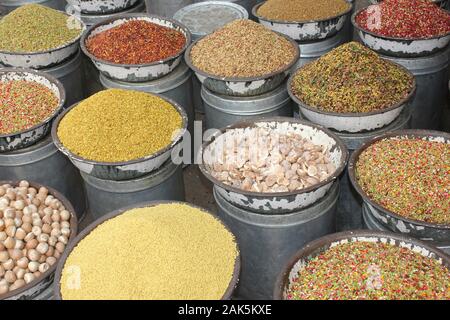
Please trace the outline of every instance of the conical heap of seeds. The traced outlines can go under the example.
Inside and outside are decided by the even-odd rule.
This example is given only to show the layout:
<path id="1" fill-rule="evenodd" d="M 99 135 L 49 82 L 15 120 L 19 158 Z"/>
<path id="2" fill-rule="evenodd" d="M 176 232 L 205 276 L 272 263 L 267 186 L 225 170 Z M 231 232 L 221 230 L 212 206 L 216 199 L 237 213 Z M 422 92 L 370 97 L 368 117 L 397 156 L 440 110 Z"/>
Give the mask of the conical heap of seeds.
<path id="1" fill-rule="evenodd" d="M 81 34 L 82 28 L 78 21 L 59 11 L 37 4 L 30 4 L 19 7 L 0 20 L 0 50 L 5 51 L 21 53 L 28 52 L 39 52 L 57 48 L 69 43 Z"/>
<path id="2" fill-rule="evenodd" d="M 383 207 L 395 213 L 411 219 L 433 223 L 445 224 L 450 225 L 450 143 L 422 140 L 424 139 L 393 138 L 377 141 L 362 152 L 356 164 L 356 177 L 359 184 L 369 197 Z"/>
<path id="3" fill-rule="evenodd" d="M 290 284 L 287 299 L 292 300 L 411 300 L 437 299 L 450 300 L 450 270 L 435 259 L 430 258 L 406 248 L 401 248 L 390 244 L 363 242 L 351 242 L 334 246 L 307 262 L 306 266 L 299 271 L 298 275 Z"/>
<path id="4" fill-rule="evenodd" d="M 101 300 L 106 299 L 123 300 L 207 299 L 222 299 L 231 281 L 238 252 L 233 235 L 217 220 L 211 215 L 199 209 L 183 204 L 162 204 L 157 206 L 130 210 L 99 225 L 77 244 L 65 263 L 60 284 L 62 297 L 66 300 L 77 299 Z"/>
<path id="5" fill-rule="evenodd" d="M 413 88 L 414 78 L 408 71 L 381 58 L 373 51 L 356 42 L 352 42 L 343 45 L 333 50 L 319 59 L 306 65 L 298 70 L 293 79 L 291 87 L 293 94 L 306 105 L 328 112 L 349 113 L 359 113 L 385 109 L 399 103 L 408 96 Z"/>
<path id="6" fill-rule="evenodd" d="M 297 22 L 319 20 L 335 17 L 349 10 L 351 6 L 347 1 L 343 0 L 268 0 L 259 8 L 257 14 L 269 20 L 282 21 L 293 21 Z"/>
<path id="7" fill-rule="evenodd" d="M 100 92 L 81 102 L 63 117 L 58 127 L 57 134 L 62 144 L 68 149 L 75 154 L 89 160 L 104 162 L 119 162 L 142 158 L 153 154 L 171 144 L 182 126 L 182 117 L 173 105 L 159 97 L 148 93 L 129 90 L 115 89 L 109 89 Z"/>
<path id="8" fill-rule="evenodd" d="M 292 63 L 296 56 L 296 52 L 292 44 L 285 38 L 259 24 L 249 20 L 235 20 L 202 39 L 191 49 L 191 58 L 194 66 L 205 72 L 216 76 L 229 77 L 256 77 L 266 75 L 280 70 Z"/>

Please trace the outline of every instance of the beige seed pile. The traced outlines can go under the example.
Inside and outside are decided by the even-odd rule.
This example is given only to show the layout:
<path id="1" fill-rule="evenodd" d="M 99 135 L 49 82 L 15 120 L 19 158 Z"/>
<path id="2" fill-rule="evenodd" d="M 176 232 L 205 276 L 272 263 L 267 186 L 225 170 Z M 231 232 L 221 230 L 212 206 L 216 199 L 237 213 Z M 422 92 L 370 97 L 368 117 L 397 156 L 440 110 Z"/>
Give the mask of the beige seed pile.
<path id="1" fill-rule="evenodd" d="M 102 300 L 106 299 L 121 300 L 210 299 L 221 299 L 225 293 L 232 278 L 237 251 L 237 247 L 232 234 L 224 228 L 222 224 L 211 215 L 199 209 L 183 204 L 162 204 L 153 207 L 133 209 L 103 223 L 90 232 L 71 252 L 64 266 L 61 281 L 61 293 L 64 300 L 82 299 Z"/>
<path id="2" fill-rule="evenodd" d="M 209 145 L 204 154 L 205 168 L 216 179 L 228 185 L 247 191 L 267 193 L 276 192 L 286 192 L 299 190 L 313 186 L 325 180 L 336 171 L 335 165 L 331 162 L 329 152 L 325 146 L 317 145 L 295 133 L 291 132 L 284 133 L 265 128 L 230 129 Z"/>
<path id="3" fill-rule="evenodd" d="M 249 20 L 235 20 L 202 39 L 191 49 L 191 57 L 193 65 L 204 72 L 217 76 L 236 78 L 263 76 L 280 70 L 291 64 L 296 57 L 296 51 L 292 44 L 285 38 L 259 24 Z"/>

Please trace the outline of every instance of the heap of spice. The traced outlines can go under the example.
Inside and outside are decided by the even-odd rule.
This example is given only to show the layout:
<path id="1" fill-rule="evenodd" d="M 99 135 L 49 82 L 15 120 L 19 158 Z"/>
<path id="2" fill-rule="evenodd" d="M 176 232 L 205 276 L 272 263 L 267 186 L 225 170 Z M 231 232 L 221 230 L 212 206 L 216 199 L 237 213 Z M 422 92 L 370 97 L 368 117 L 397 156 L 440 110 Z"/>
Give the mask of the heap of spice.
<path id="1" fill-rule="evenodd" d="M 183 120 L 177 109 L 165 100 L 155 95 L 137 91 L 118 89 L 109 89 L 100 92 L 81 102 L 64 116 L 57 129 L 57 134 L 62 144 L 73 153 L 88 160 L 103 162 L 120 162 L 143 158 L 149 156 L 170 145 L 177 132 L 181 129 Z"/>
<path id="2" fill-rule="evenodd" d="M 97 58 L 110 62 L 120 64 L 142 64 L 151 63 L 169 58 L 178 55 L 186 44 L 186 37 L 179 31 L 144 20 L 130 20 L 117 26 L 89 37 L 86 41 L 86 49 Z"/>
<path id="3" fill-rule="evenodd" d="M 133 209 L 106 221 L 97 227 L 78 243 L 65 262 L 60 283 L 62 299 L 67 300 L 109 300 L 199 300 L 217 300 L 223 297 L 231 281 L 238 252 L 234 237 L 215 217 L 201 210 L 185 204 L 161 204 L 151 207 Z M 71 287 L 74 269 L 80 276 L 79 287 Z"/>
<path id="4" fill-rule="evenodd" d="M 235 78 L 255 77 L 262 76 L 281 70 L 291 64 L 296 57 L 296 51 L 292 43 L 285 38 L 261 25 L 250 20 L 245 20 L 239 19 L 228 24 L 202 39 L 193 47 L 190 53 L 193 65 L 204 72 L 217 76 Z"/>
<path id="5" fill-rule="evenodd" d="M 410 93 L 413 88 L 414 78 L 410 72 L 386 60 L 379 57 L 376 53 L 356 42 L 350 42 L 335 49 L 315 61 L 310 63 L 299 69 L 293 78 L 291 88 L 294 95 L 301 101 L 307 105 L 326 112 L 349 113 L 360 113 L 381 110 L 392 106 L 404 100 Z"/>
<path id="6" fill-rule="evenodd" d="M 371 6 L 364 10 L 356 16 L 356 23 L 364 29 L 379 35 L 399 38 L 404 39 L 423 39 L 446 35 L 450 33 L 450 14 L 447 10 L 442 9 L 434 3 L 427 0 L 385 0 L 379 4 Z"/>
<path id="7" fill-rule="evenodd" d="M 223 183 L 246 191 L 266 193 L 279 192 L 291 192 L 313 186 L 325 180 L 337 170 L 330 158 L 329 151 L 326 146 L 317 145 L 293 130 L 274 129 L 269 126 L 258 128 L 231 129 L 219 137 L 205 149 L 203 158 L 206 170 L 215 178 Z"/>
<path id="8" fill-rule="evenodd" d="M 62 202 L 49 193 L 48 189 L 44 187 L 38 189 L 31 186 L 28 181 L 22 181 L 15 186 L 8 184 L 0 185 L 0 295 L 16 290 L 41 277 L 49 268 L 55 264 L 64 251 L 72 232 L 70 222 L 72 215 L 64 206 Z"/>
<path id="9" fill-rule="evenodd" d="M 263 18 L 275 21 L 282 21 L 299 22 L 323 20 L 341 15 L 350 10 L 351 4 L 345 0 L 268 0 L 258 9 L 257 14 Z"/>
<path id="10" fill-rule="evenodd" d="M 59 104 L 59 100 L 53 92 L 47 87 L 39 83 L 35 82 L 19 80 L 0 82 L 0 135 L 5 135 L 24 131 L 43 122 L 53 115 Z"/>
<path id="11" fill-rule="evenodd" d="M 82 33 L 82 26 L 80 22 L 61 12 L 38 4 L 27 4 L 19 7 L 4 17 L 0 21 L 0 51 L 5 51 L 19 53 L 27 53 L 40 52 L 58 48 L 63 46 L 75 40 Z"/>
<path id="12" fill-rule="evenodd" d="M 425 300 L 450 300 L 450 270 L 435 259 L 424 256 L 405 247 L 399 247 L 392 244 L 367 242 L 354 242 L 342 243 L 334 246 L 307 262 L 306 266 L 299 271 L 298 275 L 290 284 L 287 296 L 288 300 Z"/>
<path id="13" fill-rule="evenodd" d="M 410 219 L 432 223 L 450 225 L 450 198 L 449 194 L 450 168 L 450 143 L 435 141 L 429 141 L 424 139 L 399 137 L 382 139 L 371 145 L 361 153 L 356 164 L 356 178 L 359 185 L 370 198 L 381 206 L 395 213 Z"/>

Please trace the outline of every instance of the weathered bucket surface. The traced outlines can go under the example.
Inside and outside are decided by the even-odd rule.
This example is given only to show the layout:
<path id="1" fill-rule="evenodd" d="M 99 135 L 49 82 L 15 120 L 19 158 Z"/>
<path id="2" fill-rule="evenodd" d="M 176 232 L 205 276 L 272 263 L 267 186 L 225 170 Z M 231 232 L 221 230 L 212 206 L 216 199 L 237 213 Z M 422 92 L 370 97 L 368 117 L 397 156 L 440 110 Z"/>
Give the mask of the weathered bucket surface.
<path id="1" fill-rule="evenodd" d="M 165 165 L 156 171 L 145 176 L 136 179 L 119 181 L 104 180 L 82 173 L 81 174 L 85 184 L 88 207 L 89 213 L 96 219 L 110 212 L 126 206 L 146 201 L 157 200 L 171 200 L 184 201 L 184 183 L 182 169 L 181 165 L 175 165 L 169 160 Z"/>
<path id="2" fill-rule="evenodd" d="M 194 0 L 145 0 L 146 5 L 146 9 L 149 14 L 154 14 L 159 15 L 165 17 L 172 18 L 175 13 L 180 9 L 195 2 Z"/>
<path id="3" fill-rule="evenodd" d="M 64 10 L 66 3 L 64 0 L 0 0 L 0 12 L 4 11 L 4 12 L 8 13 L 21 6 L 27 4 L 38 4 L 53 8 L 54 9 L 60 10 Z"/>
<path id="4" fill-rule="evenodd" d="M 362 206 L 362 199 L 352 186 L 348 176 L 348 170 L 346 169 L 340 179 L 340 193 L 337 212 L 337 231 L 353 230 L 362 228 L 362 218 L 361 214 Z M 373 131 L 363 133 L 351 134 L 337 133 L 349 150 L 350 155 L 363 144 L 377 136 L 389 132 L 409 128 L 411 117 L 411 112 L 409 108 L 406 108 L 394 122 L 384 128 Z"/>
<path id="5" fill-rule="evenodd" d="M 380 231 L 392 232 L 392 231 L 384 226 L 380 223 L 371 215 L 370 210 L 367 210 L 367 206 L 363 206 L 362 212 L 363 220 L 363 227 L 364 227 L 371 230 Z M 426 242 L 450 255 L 450 238 L 447 243 L 430 241 L 427 239 L 419 239 Z"/>
<path id="6" fill-rule="evenodd" d="M 282 116 L 291 117 L 293 112 L 294 103 L 290 98 L 287 91 L 285 82 L 273 91 L 262 95 L 250 97 L 234 97 L 217 94 L 209 90 L 203 85 L 201 93 L 205 111 L 206 123 L 207 130 L 213 128 L 218 129 L 223 128 L 231 124 L 248 119 L 266 116 Z"/>
<path id="7" fill-rule="evenodd" d="M 27 148 L 7 153 L 0 153 L 0 180 L 27 180 L 36 182 L 56 189 L 70 201 L 78 215 L 78 221 L 84 215 L 86 207 L 84 189 L 82 180 L 78 170 L 73 166 L 69 159 L 59 152 L 53 143 L 51 135 L 48 136 L 36 144 Z"/>
<path id="8" fill-rule="evenodd" d="M 382 57 L 404 66 L 416 76 L 417 88 L 416 94 L 412 102 L 412 119 L 411 128 L 416 129 L 428 129 L 439 130 L 441 127 L 441 122 L 443 111 L 448 102 L 448 87 L 449 71 L 450 47 L 443 51 L 426 57 L 410 58 L 396 58 L 385 56 Z"/>
<path id="9" fill-rule="evenodd" d="M 282 268 L 291 256 L 305 244 L 315 239 L 334 232 L 335 228 L 335 214 L 339 190 L 339 186 L 336 182 L 326 196 L 321 201 L 306 209 L 286 215 L 262 215 L 250 212 L 236 207 L 227 202 L 215 190 L 214 195 L 218 208 L 218 215 L 230 228 L 235 235 L 240 246 L 242 263 L 240 280 L 236 292 L 236 298 L 243 299 L 271 299 L 276 279 Z"/>
<path id="10" fill-rule="evenodd" d="M 249 14 L 249 15 L 252 20 L 256 20 L 256 16 L 255 18 L 252 14 L 252 10 L 254 6 L 264 1 L 262 0 L 220 0 L 222 1 L 229 2 L 240 5 L 241 6 L 245 8 Z M 195 0 L 192 2 L 197 3 L 204 2 L 208 0 Z"/>
<path id="11" fill-rule="evenodd" d="M 346 20 L 344 27 L 342 31 L 344 33 L 343 38 L 344 38 L 344 42 L 349 42 L 353 40 L 354 38 L 354 29 L 350 18 Z M 356 7 L 355 0 L 345 0 L 348 2 L 354 5 L 351 13 L 350 12 L 350 16 L 353 14 L 356 9 Z"/>

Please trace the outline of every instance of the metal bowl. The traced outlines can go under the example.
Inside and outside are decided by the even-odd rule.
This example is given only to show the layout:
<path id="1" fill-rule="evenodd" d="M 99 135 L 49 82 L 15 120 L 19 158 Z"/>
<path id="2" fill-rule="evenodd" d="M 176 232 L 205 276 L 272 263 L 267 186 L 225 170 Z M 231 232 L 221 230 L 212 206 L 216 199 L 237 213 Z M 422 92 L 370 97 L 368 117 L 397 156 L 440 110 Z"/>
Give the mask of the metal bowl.
<path id="1" fill-rule="evenodd" d="M 134 5 L 138 0 L 92 0 L 88 1 L 76 0 L 67 0 L 67 3 L 75 8 L 79 11 L 83 13 L 92 14 L 107 14 L 125 10 Z"/>
<path id="2" fill-rule="evenodd" d="M 365 242 L 388 243 L 403 248 L 407 248 L 424 256 L 438 261 L 448 268 L 450 268 L 450 257 L 443 252 L 421 241 L 401 235 L 389 232 L 362 230 L 358 230 L 332 234 L 323 237 L 309 243 L 295 254 L 288 262 L 282 270 L 278 277 L 274 290 L 274 300 L 287 300 L 287 294 L 291 281 L 297 276 L 298 272 L 306 266 L 310 260 L 321 254 L 333 246 L 350 242 Z"/>
<path id="3" fill-rule="evenodd" d="M 0 71 L 0 82 L 16 80 L 22 80 L 39 83 L 45 86 L 53 92 L 59 101 L 58 105 L 52 115 L 40 123 L 32 127 L 22 131 L 0 135 L 0 153 L 4 152 L 8 152 L 24 148 L 29 146 L 44 138 L 50 129 L 54 119 L 60 112 L 65 104 L 66 94 L 63 85 L 55 78 L 49 74 L 28 69 L 8 68 L 2 68 Z"/>
<path id="4" fill-rule="evenodd" d="M 364 29 L 356 23 L 355 17 L 368 8 L 363 8 L 353 14 L 351 20 L 361 40 L 366 46 L 379 53 L 394 57 L 417 57 L 426 56 L 439 51 L 445 49 L 450 42 L 450 32 L 444 35 L 427 38 L 405 39 L 380 35 Z"/>
<path id="5" fill-rule="evenodd" d="M 308 120 L 339 132 L 345 132 L 354 133 L 379 129 L 391 123 L 400 115 L 404 108 L 410 105 L 415 94 L 417 85 L 414 75 L 404 67 L 385 59 L 386 62 L 396 66 L 411 75 L 414 79 L 413 86 L 407 97 L 392 106 L 379 110 L 369 112 L 353 113 L 349 112 L 343 113 L 324 111 L 306 104 L 297 97 L 292 91 L 292 82 L 297 72 L 293 73 L 288 81 L 288 92 L 292 100 L 298 104 L 301 114 Z M 299 69 L 304 68 L 307 64 Z"/>
<path id="6" fill-rule="evenodd" d="M 107 214 L 96 220 L 80 232 L 76 238 L 70 243 L 62 255 L 55 274 L 54 289 L 54 296 L 56 300 L 62 300 L 60 282 L 61 282 L 62 272 L 69 255 L 80 242 L 96 228 L 106 221 L 116 217 L 131 209 L 151 207 L 163 204 L 183 204 L 200 210 L 212 215 L 216 220 L 220 222 L 227 231 L 231 234 L 233 234 L 227 225 L 218 217 L 207 210 L 189 203 L 174 201 L 151 201 L 149 202 L 145 202 L 129 206 L 116 210 Z M 239 280 L 241 265 L 241 260 L 239 246 L 236 240 L 236 245 L 238 253 L 235 261 L 233 274 L 228 287 L 221 300 L 230 300 L 237 285 Z"/>
<path id="7" fill-rule="evenodd" d="M 45 289 L 52 285 L 55 271 L 57 267 L 57 262 L 52 266 L 38 278 L 18 289 L 9 292 L 0 296 L 0 300 L 29 300 L 34 299 L 40 295 Z M 71 214 L 70 225 L 71 233 L 69 237 L 69 241 L 66 247 L 65 252 L 67 251 L 67 247 L 70 245 L 77 234 L 78 228 L 78 224 L 77 215 L 73 207 L 67 198 L 54 189 L 47 186 L 46 187 L 51 195 L 52 195 L 57 199 L 61 201 L 64 206 Z M 14 186 L 18 185 L 20 181 L 0 181 L 0 185 L 7 184 Z M 38 189 L 44 185 L 30 181 L 30 186 Z"/>
<path id="8" fill-rule="evenodd" d="M 253 6 L 252 13 L 259 21 L 259 23 L 272 30 L 286 35 L 297 41 L 307 41 L 324 39 L 332 36 L 336 34 L 341 30 L 342 30 L 353 9 L 353 3 L 349 2 L 350 8 L 344 12 L 336 16 L 324 19 L 304 21 L 293 21 L 273 20 L 261 16 L 257 13 L 260 7 L 266 3 L 266 1 Z"/>
<path id="9" fill-rule="evenodd" d="M 191 35 L 188 29 L 180 23 L 174 20 L 154 15 L 148 15 L 144 13 L 131 13 L 117 16 L 100 22 L 92 26 L 84 34 L 81 40 L 81 50 L 90 58 L 97 69 L 106 76 L 112 79 L 129 82 L 144 82 L 160 78 L 166 75 L 175 69 L 180 63 L 184 52 L 191 41 Z M 149 22 L 174 29 L 182 33 L 186 37 L 186 42 L 182 49 L 175 55 L 162 60 L 150 63 L 138 64 L 119 64 L 111 62 L 98 58 L 89 52 L 86 46 L 86 40 L 102 32 L 118 26 L 129 21 L 140 20 Z"/>
<path id="10" fill-rule="evenodd" d="M 349 177 L 352 184 L 356 191 L 360 194 L 371 213 L 379 222 L 390 230 L 396 232 L 406 234 L 413 237 L 432 240 L 438 242 L 447 242 L 450 237 L 450 224 L 443 224 L 431 223 L 410 219 L 395 213 L 385 208 L 370 198 L 368 194 L 361 188 L 356 178 L 355 168 L 361 154 L 366 149 L 378 141 L 388 138 L 418 138 L 450 144 L 450 133 L 427 130 L 401 130 L 384 134 L 373 139 L 364 144 L 352 154 L 348 167 Z"/>
<path id="11" fill-rule="evenodd" d="M 345 169 L 348 156 L 348 151 L 344 144 L 339 137 L 327 129 L 312 123 L 287 117 L 263 117 L 237 123 L 221 129 L 212 136 L 208 141 L 204 143 L 198 154 L 198 160 L 200 171 L 216 186 L 215 191 L 227 201 L 236 206 L 256 213 L 283 214 L 291 213 L 307 207 L 315 203 L 325 196 L 334 183 Z M 313 186 L 292 192 L 262 193 L 247 191 L 225 184 L 212 176 L 206 168 L 204 162 L 205 152 L 211 143 L 229 129 L 244 128 L 252 128 L 250 127 L 292 128 L 303 137 L 309 138 L 314 144 L 327 145 L 331 156 L 331 160 L 336 167 L 336 171 L 325 180 Z"/>
<path id="12" fill-rule="evenodd" d="M 280 35 L 286 38 L 292 45 L 296 53 L 294 59 L 285 67 L 269 74 L 253 77 L 238 77 L 234 78 L 217 76 L 203 71 L 193 65 L 191 58 L 191 50 L 201 39 L 194 42 L 189 46 L 185 53 L 185 60 L 187 64 L 195 73 L 200 82 L 209 90 L 223 95 L 234 96 L 252 96 L 264 94 L 277 88 L 283 82 L 297 62 L 300 56 L 300 50 L 298 45 L 295 41 L 280 33 Z"/>
<path id="13" fill-rule="evenodd" d="M 170 103 L 178 112 L 182 118 L 182 126 L 177 136 L 173 139 L 171 144 L 160 150 L 152 154 L 142 158 L 121 162 L 102 162 L 86 159 L 73 153 L 62 144 L 57 134 L 57 129 L 63 117 L 79 104 L 77 103 L 73 105 L 60 114 L 53 124 L 51 133 L 55 146 L 64 154 L 65 154 L 78 169 L 87 174 L 101 179 L 118 181 L 123 180 L 127 180 L 143 176 L 161 167 L 171 156 L 172 149 L 181 142 L 183 136 L 187 129 L 188 118 L 184 109 L 172 100 L 157 94 L 152 94 Z"/>
<path id="14" fill-rule="evenodd" d="M 448 2 L 448 0 L 429 0 L 435 3 L 437 5 L 442 8 L 445 8 Z M 380 0 L 369 0 L 371 4 L 375 5 L 380 3 L 384 1 Z"/>
<path id="15" fill-rule="evenodd" d="M 60 11 L 63 14 L 75 20 L 80 24 L 82 28 L 79 35 L 71 41 L 59 47 L 50 49 L 45 51 L 33 52 L 18 52 L 0 51 L 0 63 L 6 66 L 15 67 L 39 69 L 46 68 L 59 64 L 67 60 L 78 52 L 79 41 L 86 28 L 85 24 L 77 17 L 69 15 L 64 12 Z"/>

